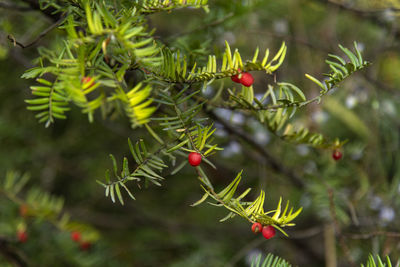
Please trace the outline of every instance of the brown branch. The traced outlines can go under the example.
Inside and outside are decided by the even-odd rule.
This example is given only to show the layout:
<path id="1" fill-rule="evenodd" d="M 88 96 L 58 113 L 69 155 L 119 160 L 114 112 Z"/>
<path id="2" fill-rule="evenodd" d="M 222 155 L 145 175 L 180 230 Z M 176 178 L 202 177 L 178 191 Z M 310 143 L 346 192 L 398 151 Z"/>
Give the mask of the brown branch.
<path id="1" fill-rule="evenodd" d="M 346 243 L 345 239 L 342 233 L 337 217 L 336 211 L 336 207 L 334 201 L 334 194 L 333 190 L 328 184 L 324 182 L 325 187 L 326 185 L 329 201 L 329 205 L 331 217 L 332 218 L 335 231 L 339 239 L 339 242 L 344 253 L 346 257 L 351 266 L 355 267 L 357 265 L 354 261 L 351 256 L 350 250 Z"/>
<path id="2" fill-rule="evenodd" d="M 25 45 L 17 41 L 13 35 L 8 35 L 7 37 L 12 43 L 13 41 L 14 46 L 18 46 L 17 45 L 24 49 L 27 48 L 28 48 L 34 45 L 44 37 L 52 30 L 61 24 L 65 18 L 64 16 L 61 16 L 59 20 L 54 23 L 37 36 L 34 40 L 29 43 Z"/>
<path id="3" fill-rule="evenodd" d="M 208 28 L 216 26 L 223 23 L 227 20 L 234 16 L 234 13 L 230 12 L 232 13 L 230 13 L 223 17 L 210 23 L 206 24 L 194 29 L 181 32 L 170 36 L 168 39 L 175 39 L 181 36 L 186 35 L 192 34 L 192 33 L 204 30 Z"/>
<path id="4" fill-rule="evenodd" d="M 219 122 L 229 134 L 233 135 L 241 139 L 252 147 L 256 151 L 261 154 L 266 161 L 269 166 L 274 170 L 288 177 L 291 182 L 296 186 L 300 188 L 304 188 L 304 183 L 298 175 L 291 170 L 280 164 L 263 146 L 259 144 L 251 137 L 241 130 L 232 126 L 223 119 L 217 116 L 214 112 L 209 110 L 205 107 L 204 110 L 210 117 L 212 119 Z"/>
<path id="5" fill-rule="evenodd" d="M 400 238 L 400 233 L 398 232 L 391 232 L 381 231 L 378 231 L 374 232 L 367 233 L 353 234 L 347 234 L 343 235 L 347 238 L 354 239 L 369 239 L 376 236 L 383 236 L 387 237 Z"/>
<path id="6" fill-rule="evenodd" d="M 370 10 L 366 10 L 360 9 L 350 6 L 346 4 L 339 3 L 335 1 L 331 0 L 313 0 L 327 5 L 333 7 L 337 8 L 344 11 L 348 12 L 358 17 L 363 19 L 367 19 L 374 24 L 387 29 L 391 28 L 391 24 L 387 22 L 380 18 L 380 16 L 383 12 L 390 11 L 395 12 L 399 12 L 400 10 L 396 8 L 392 7 L 386 8 L 387 9 Z M 398 30 L 394 30 L 393 28 L 393 37 L 394 35 L 396 39 L 400 38 L 400 31 Z"/>
<path id="7" fill-rule="evenodd" d="M 335 231 L 333 223 L 330 222 L 325 224 L 324 229 L 324 240 L 325 260 L 325 266 L 328 267 L 336 267 L 337 265 L 336 241 L 335 235 Z"/>

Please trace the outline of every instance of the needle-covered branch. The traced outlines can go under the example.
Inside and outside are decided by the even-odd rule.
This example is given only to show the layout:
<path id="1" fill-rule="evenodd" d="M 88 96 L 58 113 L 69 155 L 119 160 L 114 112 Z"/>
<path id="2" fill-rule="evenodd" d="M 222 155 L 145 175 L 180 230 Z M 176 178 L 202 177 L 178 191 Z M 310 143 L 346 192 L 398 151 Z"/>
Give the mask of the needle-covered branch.
<path id="1" fill-rule="evenodd" d="M 201 199 L 191 206 L 196 206 L 204 202 L 209 196 L 217 202 L 215 203 L 209 203 L 216 206 L 222 206 L 230 211 L 227 216 L 219 221 L 224 221 L 238 215 L 252 223 L 258 222 L 265 226 L 270 225 L 280 230 L 283 234 L 287 236 L 286 232 L 282 228 L 286 226 L 292 226 L 296 225 L 292 221 L 301 213 L 302 207 L 295 212 L 292 207 L 289 210 L 289 201 L 286 205 L 282 212 L 282 199 L 281 197 L 276 209 L 269 211 L 264 211 L 265 193 L 262 189 L 260 194 L 254 201 L 250 202 L 242 201 L 247 196 L 251 189 L 249 188 L 238 196 L 234 197 L 242 176 L 243 171 L 239 172 L 235 179 L 226 187 L 217 194 L 214 189 L 208 186 L 208 179 L 203 171 L 198 171 L 199 177 L 203 184 L 201 186 L 205 192 L 205 193 Z"/>

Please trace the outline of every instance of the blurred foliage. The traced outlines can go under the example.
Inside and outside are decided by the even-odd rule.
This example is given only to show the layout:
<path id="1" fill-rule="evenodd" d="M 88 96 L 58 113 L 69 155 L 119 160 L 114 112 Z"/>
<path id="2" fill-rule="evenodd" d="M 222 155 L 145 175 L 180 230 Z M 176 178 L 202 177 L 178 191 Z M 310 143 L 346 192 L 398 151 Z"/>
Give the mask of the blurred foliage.
<path id="1" fill-rule="evenodd" d="M 0 172 L 2 181 L 9 169 L 28 172 L 31 178 L 26 187 L 37 187 L 65 200 L 64 207 L 73 220 L 92 225 L 101 235 L 89 251 L 83 251 L 70 239 L 69 232 L 58 230 L 48 222 L 19 216 L 19 205 L 0 195 L 0 239 L 9 241 L 30 265 L 87 266 L 251 266 L 251 255 L 268 252 L 299 266 L 322 266 L 326 260 L 325 255 L 335 253 L 323 243 L 329 239 L 329 226 L 336 225 L 336 250 L 338 266 L 348 266 L 348 256 L 357 264 L 368 262 L 369 253 L 388 256 L 394 261 L 400 257 L 400 224 L 398 219 L 400 208 L 400 125 L 399 121 L 400 80 L 398 72 L 400 44 L 398 1 L 347 0 L 337 1 L 312 0 L 290 1 L 209 1 L 209 14 L 200 9 L 182 9 L 148 15 L 151 27 L 156 29 L 155 36 L 179 48 L 188 55 L 188 60 L 200 64 L 197 57 L 210 54 L 223 55 L 226 41 L 240 50 L 243 57 L 252 58 L 255 46 L 277 51 L 284 40 L 288 46 L 286 60 L 276 74 L 276 79 L 284 78 L 307 90 L 305 95 L 310 98 L 319 95 L 319 88 L 305 77 L 304 72 L 315 76 L 330 71 L 323 62 L 328 53 L 340 53 L 337 43 L 350 47 L 355 39 L 366 60 L 374 63 L 368 69 L 347 80 L 318 104 L 314 103 L 298 113 L 296 122 L 330 137 L 350 140 L 343 148 L 343 158 L 336 162 L 331 158 L 332 151 L 287 144 L 255 121 L 236 111 L 216 110 L 217 115 L 229 119 L 230 124 L 244 131 L 273 157 L 286 170 L 292 170 L 304 183 L 303 187 L 293 185 L 285 173 L 271 165 L 271 160 L 248 143 L 230 133 L 217 123 L 218 144 L 226 149 L 211 157 L 218 170 L 207 168 L 218 191 L 230 182 L 222 177 L 234 177 L 243 168 L 246 173 L 245 186 L 265 189 L 267 199 L 276 204 L 281 196 L 303 207 L 303 212 L 297 219 L 295 228 L 288 230 L 289 238 L 280 235 L 268 241 L 251 233 L 249 224 L 236 218 L 219 224 L 226 211 L 211 206 L 189 207 L 203 195 L 192 167 L 184 167 L 180 174 L 167 176 L 162 186 L 135 192 L 136 201 L 129 201 L 122 206 L 112 205 L 95 181 L 103 178 L 105 169 L 110 168 L 109 152 L 120 158 L 130 154 L 125 140 L 151 139 L 143 128 L 130 130 L 128 118 L 103 120 L 97 114 L 90 125 L 77 107 L 72 107 L 68 119 L 57 122 L 49 128 L 44 128 L 26 108 L 24 100 L 30 98 L 31 82 L 20 78 L 25 70 L 32 67 L 32 60 L 38 56 L 35 46 L 44 45 L 51 48 L 57 45 L 62 31 L 55 29 L 39 40 L 34 47 L 23 49 L 14 46 L 6 37 L 11 33 L 19 42 L 27 44 L 53 23 L 39 11 L 21 11 L 0 5 Z M 255 96 L 265 91 L 265 84 L 274 78 L 255 73 Z M 15 232 L 21 223 L 28 226 L 29 241 L 22 244 L 16 241 Z M 4 1 L 12 5 L 27 7 L 24 1 Z M 0 266 L 7 266 L 7 257 L 0 252 Z M 23 190 L 19 195 L 22 199 L 28 191 Z M 257 198 L 256 190 L 249 195 Z"/>

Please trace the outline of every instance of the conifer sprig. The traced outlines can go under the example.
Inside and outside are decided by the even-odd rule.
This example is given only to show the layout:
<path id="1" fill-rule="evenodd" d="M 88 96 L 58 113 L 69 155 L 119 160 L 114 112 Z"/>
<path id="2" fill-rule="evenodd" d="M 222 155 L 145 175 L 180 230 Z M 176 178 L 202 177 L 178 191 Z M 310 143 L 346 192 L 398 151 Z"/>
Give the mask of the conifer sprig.
<path id="1" fill-rule="evenodd" d="M 37 111 L 41 111 L 35 115 L 39 122 L 44 122 L 46 127 L 47 127 L 57 119 L 66 119 L 65 112 L 69 110 L 67 99 L 63 90 L 54 84 L 58 81 L 53 82 L 40 78 L 35 80 L 41 85 L 31 86 L 32 94 L 38 98 L 25 100 L 26 103 L 28 103 L 28 110 Z"/>
<path id="2" fill-rule="evenodd" d="M 105 188 L 105 193 L 106 197 L 110 197 L 113 202 L 115 202 L 117 197 L 120 203 L 124 206 L 124 200 L 121 192 L 121 188 L 124 189 L 131 199 L 135 200 L 135 198 L 126 184 L 129 181 L 136 181 L 139 187 L 143 178 L 146 184 L 149 182 L 158 186 L 161 186 L 160 181 L 165 179 L 160 174 L 164 168 L 168 167 L 161 158 L 157 155 L 165 149 L 165 146 L 161 146 L 158 150 L 153 153 L 149 153 L 147 148 L 143 140 L 139 140 L 134 146 L 129 139 L 128 140 L 129 148 L 132 156 L 137 165 L 133 171 L 130 171 L 129 166 L 128 159 L 124 156 L 121 173 L 118 175 L 118 168 L 116 160 L 114 156 L 110 155 L 113 165 L 113 174 L 117 180 L 111 181 L 110 172 L 107 170 L 105 177 L 105 183 L 98 181 L 97 182 Z"/>
<path id="3" fill-rule="evenodd" d="M 95 241 L 99 238 L 99 233 L 89 225 L 76 221 L 72 221 L 69 214 L 64 211 L 64 198 L 56 196 L 43 191 L 35 187 L 30 188 L 26 192 L 22 192 L 26 185 L 29 181 L 30 177 L 28 174 L 22 174 L 16 171 L 8 171 L 2 181 L 0 179 L 0 194 L 5 196 L 10 200 L 27 210 L 25 216 L 35 218 L 49 222 L 61 231 L 84 231 L 88 240 Z M 20 197 L 25 194 L 24 198 Z"/>
<path id="4" fill-rule="evenodd" d="M 230 184 L 218 193 L 215 192 L 214 189 L 208 186 L 208 179 L 204 172 L 198 172 L 200 181 L 204 184 L 201 186 L 205 192 L 205 193 L 201 199 L 191 206 L 196 206 L 204 202 L 209 196 L 217 202 L 209 204 L 224 207 L 230 211 L 227 216 L 221 219 L 220 221 L 224 221 L 238 215 L 253 223 L 258 222 L 264 225 L 270 225 L 280 230 L 283 234 L 287 236 L 286 232 L 282 228 L 286 226 L 292 226 L 296 225 L 292 221 L 299 215 L 302 209 L 301 208 L 294 212 L 293 208 L 289 208 L 289 201 L 282 212 L 282 198 L 280 199 L 276 209 L 266 212 L 264 211 L 265 193 L 262 189 L 260 195 L 252 202 L 246 202 L 242 200 L 247 196 L 251 189 L 250 187 L 237 197 L 234 197 L 238 186 L 242 177 L 242 170 Z"/>
<path id="5" fill-rule="evenodd" d="M 273 58 L 269 60 L 270 51 L 267 48 L 262 59 L 259 59 L 259 49 L 257 48 L 252 59 L 244 61 L 237 48 L 232 54 L 229 42 L 225 42 L 226 47 L 222 57 L 222 62 L 220 66 L 218 66 L 216 55 L 209 55 L 206 66 L 198 67 L 196 62 L 189 71 L 189 65 L 185 56 L 181 55 L 179 51 L 173 53 L 169 48 L 162 48 L 163 61 L 161 66 L 153 71 L 155 76 L 162 80 L 173 83 L 188 83 L 205 82 L 210 83 L 216 79 L 220 79 L 230 77 L 239 73 L 242 71 L 265 71 L 267 74 L 271 74 L 278 69 L 283 62 L 286 54 L 287 48 L 283 42 L 279 50 Z"/>
<path id="6" fill-rule="evenodd" d="M 171 111 L 175 113 L 174 115 L 166 117 L 155 118 L 154 121 L 160 121 L 159 125 L 162 126 L 164 131 L 168 131 L 170 135 L 178 139 L 181 142 L 167 151 L 171 152 L 179 149 L 187 152 L 194 151 L 198 152 L 205 156 L 212 154 L 216 150 L 221 150 L 217 144 L 213 144 L 214 139 L 213 134 L 215 130 L 212 125 L 205 125 L 204 123 L 208 118 L 195 118 L 201 112 L 203 103 L 193 103 L 190 107 L 185 107 L 188 102 L 192 101 L 195 96 L 200 93 L 199 89 L 193 92 L 189 91 L 191 85 L 186 85 L 177 93 L 172 95 L 170 91 L 164 92 L 160 92 L 159 96 L 161 100 L 154 100 L 157 102 L 164 104 L 171 108 Z"/>
<path id="7" fill-rule="evenodd" d="M 366 265 L 362 264 L 361 263 L 361 267 L 387 267 L 398 266 L 400 262 L 400 260 L 399 258 L 396 265 L 392 265 L 392 262 L 388 255 L 385 257 L 386 261 L 382 259 L 381 258 L 378 254 L 375 258 L 372 254 L 370 254 L 367 261 Z"/>
<path id="8" fill-rule="evenodd" d="M 291 267 L 292 265 L 287 261 L 279 257 L 269 253 L 270 254 L 267 254 L 263 261 L 261 252 L 260 254 L 253 258 L 251 262 L 251 267 Z"/>
<path id="9" fill-rule="evenodd" d="M 157 12 L 174 10 L 175 9 L 183 8 L 187 7 L 194 8 L 204 8 L 207 12 L 208 8 L 208 5 L 207 7 L 208 0 L 146 0 L 142 1 L 136 0 L 136 4 L 142 13 L 149 14 Z"/>
<path id="10" fill-rule="evenodd" d="M 212 100 L 202 97 L 200 87 L 205 88 L 220 79 L 229 78 L 243 72 L 262 71 L 271 76 L 283 63 L 288 48 L 284 42 L 273 57 L 267 48 L 262 56 L 257 47 L 251 59 L 244 59 L 236 48 L 233 52 L 227 41 L 222 56 L 208 55 L 207 63 L 203 66 L 198 63 L 191 63 L 186 56 L 174 47 L 169 47 L 153 37 L 154 30 L 148 30 L 148 14 L 185 7 L 207 8 L 207 1 L 185 0 L 151 0 L 114 3 L 103 1 L 98 2 L 86 0 L 75 2 L 73 8 L 64 11 L 55 1 L 50 0 L 47 5 L 63 12 L 67 18 L 60 28 L 65 30 L 66 36 L 59 50 L 40 49 L 41 57 L 38 61 L 39 66 L 26 72 L 23 77 L 37 79 L 44 86 L 31 88 L 37 98 L 28 100 L 29 108 L 41 112 L 36 116 L 48 126 L 56 118 L 64 119 L 70 103 L 77 105 L 93 121 L 95 112 L 100 109 L 104 115 L 111 111 L 119 111 L 121 106 L 134 127 L 144 125 L 161 146 L 151 154 L 142 140 L 133 145 L 129 140 L 129 147 L 136 166 L 132 171 L 127 158 L 123 159 L 121 171 L 112 155 L 114 180 L 107 171 L 105 183 L 99 182 L 105 189 L 105 194 L 114 202 L 124 204 L 123 191 L 134 200 L 128 181 L 134 181 L 139 187 L 142 180 L 159 186 L 164 178 L 162 172 L 168 165 L 161 157 L 170 157 L 175 167 L 175 156 L 186 157 L 188 152 L 198 152 L 206 163 L 215 167 L 207 157 L 222 149 L 215 143 L 213 122 L 201 116 L 202 105 L 221 101 L 224 85 L 220 87 L 219 92 Z M 331 70 L 325 81 L 321 82 L 308 74 L 305 76 L 321 88 L 319 97 L 307 99 L 303 91 L 295 85 L 287 82 L 278 82 L 268 86 L 262 99 L 256 99 L 252 85 L 242 86 L 240 90 L 228 89 L 229 98 L 226 102 L 228 108 L 239 109 L 256 118 L 273 133 L 285 140 L 295 143 L 303 143 L 322 148 L 338 148 L 344 143 L 337 140 L 332 142 L 319 134 L 310 132 L 305 128 L 296 129 L 289 121 L 297 109 L 319 99 L 356 71 L 368 66 L 355 44 L 355 53 L 340 45 L 348 60 L 332 54 L 327 62 Z M 235 197 L 236 190 L 241 179 L 242 172 L 224 189 L 217 193 L 203 169 L 198 165 L 197 170 L 205 194 L 197 205 L 209 198 L 216 201 L 215 205 L 225 207 L 230 212 L 223 220 L 239 215 L 249 221 L 274 226 L 285 234 L 281 228 L 294 225 L 293 220 L 301 213 L 301 208 L 295 211 L 287 204 L 282 206 L 282 197 L 274 211 L 264 211 L 265 194 L 263 190 L 253 202 L 243 201 L 250 189 Z M 184 167 L 187 162 L 186 158 L 172 173 L 176 173 Z M 132 71 L 142 71 L 141 76 L 132 78 Z M 40 78 L 45 74 L 49 74 L 53 80 Z"/>
<path id="11" fill-rule="evenodd" d="M 340 45 L 338 45 L 347 57 L 347 60 L 337 55 L 329 54 L 329 58 L 326 62 L 332 71 L 325 76 L 329 77 L 323 83 L 310 75 L 306 74 L 306 77 L 315 83 L 321 88 L 320 95 L 311 99 L 306 99 L 305 95 L 301 89 L 290 83 L 282 82 L 278 82 L 276 88 L 268 84 L 268 88 L 261 99 L 257 99 L 254 95 L 252 88 L 242 88 L 241 92 L 237 94 L 229 90 L 230 97 L 234 102 L 229 107 L 250 112 L 261 122 L 267 125 L 270 131 L 286 141 L 298 144 L 307 144 L 317 148 L 327 148 L 334 149 L 342 146 L 347 141 L 329 140 L 320 133 L 313 133 L 304 127 L 297 128 L 287 121 L 294 115 L 298 108 L 314 102 L 320 102 L 322 97 L 356 71 L 362 70 L 371 63 L 364 61 L 355 41 L 354 46 L 355 53 Z"/>

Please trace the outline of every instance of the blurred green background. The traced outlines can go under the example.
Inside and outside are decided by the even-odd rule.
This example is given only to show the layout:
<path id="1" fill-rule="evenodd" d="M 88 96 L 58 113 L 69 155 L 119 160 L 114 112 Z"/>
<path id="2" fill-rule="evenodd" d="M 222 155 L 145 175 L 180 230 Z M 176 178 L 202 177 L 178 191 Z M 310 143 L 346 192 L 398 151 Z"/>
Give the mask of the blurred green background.
<path id="1" fill-rule="evenodd" d="M 29 187 L 35 186 L 65 199 L 65 209 L 76 220 L 91 224 L 102 235 L 89 251 L 80 251 L 65 233 L 42 221 L 33 221 L 29 227 L 30 239 L 26 244 L 14 244 L 32 266 L 248 266 L 251 255 L 273 253 L 299 266 L 323 266 L 333 251 L 329 246 L 330 231 L 333 227 L 327 185 L 334 192 L 338 225 L 342 233 L 336 240 L 338 266 L 347 266 L 346 253 L 357 263 L 365 262 L 369 253 L 389 255 L 394 259 L 400 258 L 399 224 L 400 190 L 399 118 L 400 56 L 399 1 L 372 1 L 280 0 L 276 1 L 210 1 L 210 13 L 192 8 L 149 15 L 150 27 L 156 28 L 155 35 L 172 46 L 178 47 L 198 61 L 205 55 L 223 53 L 225 40 L 241 51 L 242 57 L 250 58 L 256 47 L 276 51 L 284 40 L 288 47 L 287 58 L 275 77 L 280 81 L 291 82 L 304 89 L 308 98 L 318 95 L 318 88 L 305 78 L 305 72 L 323 80 L 322 74 L 329 71 L 324 61 L 328 53 L 340 54 L 338 43 L 350 48 L 356 40 L 365 59 L 373 63 L 368 69 L 351 77 L 319 104 L 314 103 L 301 110 L 294 118 L 295 122 L 333 138 L 349 139 L 343 150 L 344 158 L 337 162 L 332 160 L 331 151 L 317 150 L 301 145 L 290 145 L 278 139 L 255 121 L 237 112 L 218 110 L 235 127 L 241 128 L 269 152 L 280 165 L 298 175 L 306 185 L 301 188 L 293 185 L 285 175 L 273 169 L 266 159 L 244 141 L 218 128 L 218 142 L 226 149 L 211 158 L 219 169 L 208 170 L 216 188 L 223 188 L 240 170 L 244 169 L 243 187 L 253 187 L 253 198 L 262 189 L 266 190 L 268 207 L 273 210 L 281 195 L 296 207 L 303 206 L 304 210 L 296 220 L 296 227 L 288 228 L 289 238 L 280 234 L 268 241 L 252 233 L 248 223 L 238 217 L 220 224 L 219 219 L 226 215 L 226 210 L 205 204 L 194 208 L 189 206 L 201 197 L 202 191 L 192 168 L 187 167 L 177 175 L 168 176 L 161 187 L 150 186 L 146 189 L 134 189 L 137 201 L 126 201 L 125 207 L 104 198 L 104 191 L 95 181 L 103 179 L 105 170 L 112 166 L 108 154 L 112 153 L 119 159 L 129 155 L 127 139 L 135 140 L 147 135 L 144 129 L 131 130 L 127 118 L 102 120 L 99 114 L 91 125 L 75 106 L 65 121 L 59 121 L 47 129 L 36 121 L 34 113 L 27 110 L 24 100 L 30 98 L 30 86 L 34 81 L 19 78 L 37 56 L 37 46 L 53 47 L 64 34 L 62 30 L 53 30 L 33 47 L 25 49 L 14 47 L 6 36 L 11 33 L 20 43 L 29 43 L 53 22 L 37 11 L 21 11 L 0 7 L 0 178 L 9 170 L 31 173 Z M 19 220 L 18 206 L 0 194 L 0 237 L 13 237 Z M 256 93 L 262 94 L 271 78 L 261 73 L 254 73 Z M 0 252 L 0 266 L 10 266 L 5 257 Z M 22 1 L 1 1 L 9 3 L 22 5 Z M 225 87 L 235 86 L 227 79 Z M 341 242 L 345 242 L 349 248 L 344 250 Z"/>

